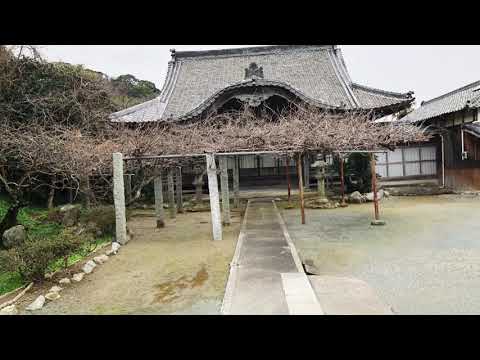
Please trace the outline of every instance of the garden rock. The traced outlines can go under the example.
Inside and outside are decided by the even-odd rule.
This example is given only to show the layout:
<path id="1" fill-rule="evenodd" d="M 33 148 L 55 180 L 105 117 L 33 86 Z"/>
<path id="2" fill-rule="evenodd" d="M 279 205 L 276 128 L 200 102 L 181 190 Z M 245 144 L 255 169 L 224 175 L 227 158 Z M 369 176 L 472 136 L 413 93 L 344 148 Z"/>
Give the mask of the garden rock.
<path id="1" fill-rule="evenodd" d="M 22 225 L 17 225 L 5 231 L 2 236 L 3 246 L 8 249 L 23 244 L 26 238 L 26 234 L 25 227 Z"/>
<path id="2" fill-rule="evenodd" d="M 61 287 L 57 286 L 53 286 L 49 291 L 49 293 L 56 292 L 58 293 L 59 292 L 63 290 Z"/>
<path id="3" fill-rule="evenodd" d="M 372 191 L 371 193 L 365 194 L 365 197 L 367 201 L 372 202 L 374 201 L 374 195 Z M 377 196 L 378 200 L 379 200 L 383 199 L 384 195 L 384 190 L 381 190 L 377 192 Z"/>
<path id="4" fill-rule="evenodd" d="M 74 226 L 78 223 L 80 215 L 80 206 L 76 205 L 69 204 L 69 205 L 62 206 L 59 210 L 60 215 L 62 220 L 61 221 L 64 226 L 69 227 Z"/>
<path id="5" fill-rule="evenodd" d="M 84 265 L 82 269 L 85 274 L 90 274 L 94 269 L 97 266 L 95 262 L 91 260 Z"/>
<path id="6" fill-rule="evenodd" d="M 83 278 L 85 274 L 83 273 L 76 273 L 78 274 L 74 274 L 72 278 L 73 281 L 78 282 L 82 281 Z"/>
<path id="7" fill-rule="evenodd" d="M 72 281 L 68 278 L 64 278 L 60 280 L 59 279 L 59 284 L 70 284 L 71 282 Z"/>
<path id="8" fill-rule="evenodd" d="M 50 292 L 46 294 L 45 297 L 47 299 L 50 301 L 53 301 L 59 299 L 61 297 L 59 293 L 57 292 Z"/>
<path id="9" fill-rule="evenodd" d="M 17 309 L 15 304 L 8 306 L 0 310 L 0 315 L 17 315 L 18 313 L 18 309 Z"/>
<path id="10" fill-rule="evenodd" d="M 115 255 L 116 253 L 117 255 L 117 253 L 121 247 L 121 245 L 119 243 L 115 242 L 113 242 L 112 245 L 111 249 Z"/>
<path id="11" fill-rule="evenodd" d="M 41 295 L 25 309 L 28 311 L 33 311 L 37 310 L 42 309 L 45 303 L 45 297 L 42 295 Z"/>
<path id="12" fill-rule="evenodd" d="M 115 255 L 114 251 L 111 249 L 109 250 L 107 250 L 105 254 L 106 256 L 110 256 Z"/>
<path id="13" fill-rule="evenodd" d="M 100 265 L 104 263 L 109 259 L 107 255 L 102 255 L 98 256 L 93 259 L 96 264 Z"/>
<path id="14" fill-rule="evenodd" d="M 364 197 L 360 192 L 356 191 L 349 195 L 349 202 L 354 203 L 360 204 L 365 202 L 365 198 Z"/>

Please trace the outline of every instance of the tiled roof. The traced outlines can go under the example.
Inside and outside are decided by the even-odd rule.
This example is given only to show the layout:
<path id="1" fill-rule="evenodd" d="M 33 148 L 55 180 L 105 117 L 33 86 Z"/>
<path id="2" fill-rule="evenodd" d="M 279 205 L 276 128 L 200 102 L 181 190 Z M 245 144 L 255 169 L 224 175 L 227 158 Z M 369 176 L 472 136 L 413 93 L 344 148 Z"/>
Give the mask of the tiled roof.
<path id="1" fill-rule="evenodd" d="M 453 91 L 423 103 L 420 107 L 403 118 L 402 121 L 415 122 L 423 121 L 462 110 L 467 107 L 480 107 L 480 81 L 475 82 Z"/>
<path id="2" fill-rule="evenodd" d="M 465 131 L 479 138 L 480 138 L 480 123 L 476 122 L 475 123 L 467 124 L 463 125 L 464 131 Z"/>
<path id="3" fill-rule="evenodd" d="M 345 65 L 340 49 L 332 45 L 316 46 L 289 45 L 291 46 L 276 46 L 189 52 L 173 52 L 162 93 L 159 98 L 111 115 L 112 120 L 122 122 L 140 122 L 164 120 L 183 120 L 199 115 L 221 95 L 227 91 L 243 87 L 259 86 L 257 87 L 275 86 L 288 90 L 306 102 L 321 107 L 339 109 L 366 109 L 383 108 L 398 104 L 410 104 L 413 100 L 411 93 L 405 94 L 394 93 L 366 87 L 352 83 Z M 245 80 L 245 71 L 253 62 L 263 69 L 264 79 Z"/>

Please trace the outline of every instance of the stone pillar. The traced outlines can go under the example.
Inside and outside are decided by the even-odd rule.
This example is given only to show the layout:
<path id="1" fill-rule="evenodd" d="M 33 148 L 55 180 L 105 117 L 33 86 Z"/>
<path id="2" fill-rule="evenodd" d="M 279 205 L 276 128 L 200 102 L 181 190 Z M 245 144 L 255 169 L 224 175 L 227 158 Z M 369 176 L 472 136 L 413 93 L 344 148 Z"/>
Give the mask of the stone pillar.
<path id="1" fill-rule="evenodd" d="M 234 158 L 233 177 L 233 181 L 234 201 L 234 208 L 238 209 L 240 206 L 240 201 L 239 194 L 240 196 L 239 183 L 239 160 L 240 162 L 239 156 L 235 156 Z"/>
<path id="2" fill-rule="evenodd" d="M 128 174 L 124 176 L 125 184 L 125 191 L 126 203 L 130 203 L 132 196 L 132 175 L 130 174 Z"/>
<path id="3" fill-rule="evenodd" d="M 174 178 L 174 169 L 169 167 L 167 175 L 168 191 L 168 198 L 169 208 L 170 218 L 175 219 L 176 217 L 176 208 L 175 199 Z"/>
<path id="4" fill-rule="evenodd" d="M 160 172 L 159 176 L 154 179 L 155 206 L 157 222 L 157 228 L 161 228 L 165 227 L 165 215 L 163 197 L 162 173 Z"/>
<path id="5" fill-rule="evenodd" d="M 123 166 L 123 155 L 120 153 L 113 153 L 113 190 L 115 211 L 116 225 L 116 241 L 122 245 L 126 244 L 128 241 L 126 223 L 125 195 L 124 181 Z"/>
<path id="6" fill-rule="evenodd" d="M 176 191 L 177 199 L 176 197 L 177 203 L 177 211 L 180 213 L 184 213 L 183 204 L 183 195 L 182 174 L 182 168 L 178 166 L 176 174 Z"/>
<path id="7" fill-rule="evenodd" d="M 207 164 L 207 168 L 208 180 L 210 203 L 212 223 L 213 240 L 218 241 L 222 240 L 222 231 L 221 216 L 219 199 L 218 188 L 217 173 L 214 155 L 206 154 Z"/>
<path id="8" fill-rule="evenodd" d="M 219 160 L 221 172 L 221 181 L 222 203 L 223 225 L 231 225 L 230 208 L 229 183 L 228 178 L 228 158 L 225 156 L 220 156 Z"/>
<path id="9" fill-rule="evenodd" d="M 203 183 L 204 185 L 203 179 L 203 175 L 197 175 L 195 179 L 194 185 L 195 187 L 195 200 L 198 204 L 199 203 L 202 201 L 203 193 Z"/>

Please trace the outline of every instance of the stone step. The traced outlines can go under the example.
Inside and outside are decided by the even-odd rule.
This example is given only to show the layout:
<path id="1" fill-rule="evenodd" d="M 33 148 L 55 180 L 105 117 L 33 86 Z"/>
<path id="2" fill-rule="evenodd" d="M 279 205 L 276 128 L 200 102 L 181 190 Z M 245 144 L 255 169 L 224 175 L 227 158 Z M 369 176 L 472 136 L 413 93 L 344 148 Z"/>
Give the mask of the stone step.
<path id="1" fill-rule="evenodd" d="M 282 281 L 285 295 L 290 315 L 325 315 L 306 274 L 302 273 L 281 273 Z"/>
<path id="2" fill-rule="evenodd" d="M 331 276 L 313 276 L 307 276 L 326 315 L 393 315 L 392 309 L 382 301 L 373 289 L 365 282 L 361 280 L 352 278 Z"/>

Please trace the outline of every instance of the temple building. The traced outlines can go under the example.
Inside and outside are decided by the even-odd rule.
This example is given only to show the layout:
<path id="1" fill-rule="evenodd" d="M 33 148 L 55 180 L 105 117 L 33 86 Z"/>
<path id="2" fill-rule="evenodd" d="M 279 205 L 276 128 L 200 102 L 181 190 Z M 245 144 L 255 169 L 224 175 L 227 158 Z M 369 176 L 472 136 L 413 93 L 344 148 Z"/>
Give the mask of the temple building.
<path id="1" fill-rule="evenodd" d="M 480 190 L 480 125 L 479 121 L 480 103 L 480 80 L 438 97 L 422 103 L 420 107 L 406 116 L 401 120 L 425 126 L 440 139 L 435 142 L 438 155 L 439 170 L 438 175 L 441 184 L 448 188 L 459 190 Z"/>
<path id="2" fill-rule="evenodd" d="M 274 112 L 281 110 L 293 102 L 340 112 L 356 110 L 370 110 L 379 118 L 396 113 L 410 107 L 414 100 L 413 92 L 397 93 L 364 86 L 353 82 L 346 67 L 340 48 L 334 45 L 290 45 L 241 48 L 206 51 L 191 51 L 179 52 L 171 50 L 171 60 L 168 64 L 168 71 L 161 94 L 158 98 L 111 115 L 111 121 L 127 123 L 162 122 L 191 122 L 206 117 L 210 114 L 240 109 L 245 105 L 258 109 L 267 109 Z M 256 184 L 260 183 L 279 184 L 285 182 L 285 166 L 280 159 L 265 155 L 259 156 L 242 156 L 240 160 L 240 176 L 242 184 Z M 305 165 L 305 184 L 309 184 L 309 165 Z"/>

